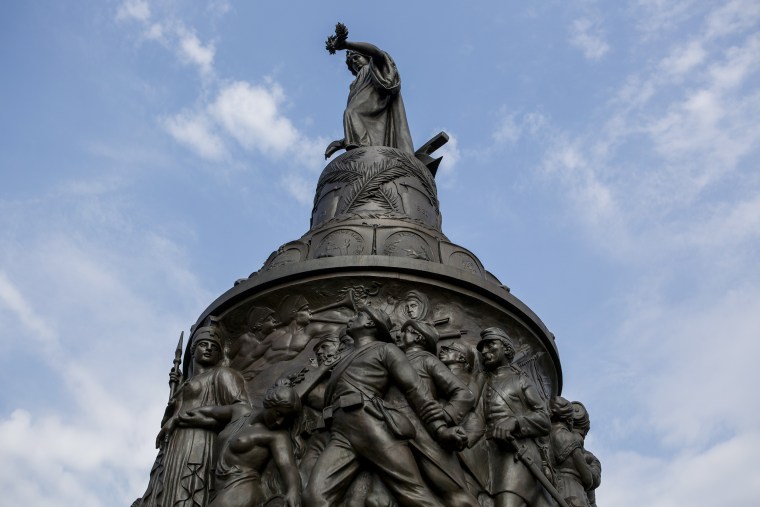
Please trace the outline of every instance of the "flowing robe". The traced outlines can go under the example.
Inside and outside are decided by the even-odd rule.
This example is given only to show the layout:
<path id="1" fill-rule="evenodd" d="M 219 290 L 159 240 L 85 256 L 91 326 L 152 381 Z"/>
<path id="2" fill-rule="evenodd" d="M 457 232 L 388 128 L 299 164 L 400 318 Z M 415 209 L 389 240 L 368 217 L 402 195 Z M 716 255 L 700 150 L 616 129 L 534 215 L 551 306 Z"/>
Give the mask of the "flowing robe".
<path id="1" fill-rule="evenodd" d="M 172 432 L 159 460 L 154 468 L 151 479 L 152 483 L 142 500 L 142 507 L 205 507 L 209 501 L 216 458 L 215 445 L 216 433 L 208 429 L 188 427 L 178 427 Z M 204 406 L 223 406 L 238 403 L 249 404 L 243 377 L 238 372 L 226 367 L 216 367 L 192 377 L 181 385 L 173 401 L 178 403 L 173 415 Z"/>
<path id="2" fill-rule="evenodd" d="M 351 85 L 343 120 L 346 149 L 363 146 L 384 146 L 396 148 L 412 154 L 414 151 L 403 102 L 400 92 L 400 77 L 395 64 L 389 55 L 383 51 L 384 64 L 381 69 L 370 59 L 369 63 L 360 69 Z"/>

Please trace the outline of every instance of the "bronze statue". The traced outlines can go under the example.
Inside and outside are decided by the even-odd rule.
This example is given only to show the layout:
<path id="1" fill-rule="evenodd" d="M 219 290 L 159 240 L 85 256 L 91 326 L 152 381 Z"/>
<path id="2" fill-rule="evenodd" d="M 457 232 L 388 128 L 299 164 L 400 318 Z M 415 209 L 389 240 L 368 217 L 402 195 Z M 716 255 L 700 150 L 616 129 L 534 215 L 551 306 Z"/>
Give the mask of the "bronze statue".
<path id="1" fill-rule="evenodd" d="M 398 69 L 389 55 L 370 43 L 349 42 L 346 26 L 338 24 L 326 43 L 329 51 L 347 50 L 346 62 L 354 77 L 344 114 L 344 137 L 326 147 L 325 157 L 347 150 L 324 167 L 317 184 L 309 231 L 272 252 L 261 268 L 217 298 L 199 317 L 194 337 L 185 351 L 185 380 L 180 383 L 179 363 L 183 352 L 181 337 L 170 378 L 171 396 L 158 441 L 160 448 L 146 491 L 136 507 L 293 507 L 301 502 L 307 507 L 478 507 L 591 506 L 602 473 L 598 460 L 582 446 L 589 425 L 587 412 L 577 403 L 572 426 L 566 404 L 555 406 L 553 433 L 547 402 L 562 391 L 562 371 L 554 337 L 541 320 L 464 247 L 449 241 L 443 231 L 435 176 L 441 160 L 431 155 L 449 139 L 443 132 L 414 151 L 401 95 Z M 230 369 L 222 355 L 229 351 Z M 563 493 L 551 481 L 558 479 Z"/>
<path id="2" fill-rule="evenodd" d="M 570 507 L 589 507 L 586 490 L 592 487 L 593 481 L 592 471 L 584 456 L 583 449 L 583 437 L 572 430 L 573 426 L 574 412 L 573 405 L 563 397 L 557 396 L 551 401 L 551 414 L 552 426 L 550 438 L 557 489 Z"/>
<path id="3" fill-rule="evenodd" d="M 215 460 L 215 440 L 218 432 L 222 427 L 217 420 L 200 415 L 207 407 L 249 407 L 243 377 L 236 371 L 218 364 L 222 358 L 222 341 L 215 327 L 207 326 L 196 329 L 191 345 L 193 376 L 178 385 L 155 443 L 163 451 L 152 472 L 149 486 L 139 505 L 143 507 L 156 507 L 168 505 L 179 507 L 204 507 L 208 504 Z M 177 371 L 171 373 L 171 381 L 177 382 Z"/>
<path id="4" fill-rule="evenodd" d="M 458 453 L 459 458 L 465 473 L 465 478 L 468 488 L 473 495 L 479 498 L 485 495 L 489 477 L 488 462 L 488 445 L 485 436 L 485 425 L 482 400 L 481 396 L 486 379 L 485 374 L 476 367 L 476 350 L 470 345 L 458 340 L 449 340 L 441 344 L 438 356 L 442 363 L 448 367 L 450 371 L 465 383 L 478 401 L 473 410 L 466 414 L 460 425 L 464 430 L 468 438 L 467 447 Z"/>
<path id="5" fill-rule="evenodd" d="M 276 466 L 284 492 L 282 504 L 287 507 L 300 507 L 301 484 L 295 459 L 290 435 L 288 430 L 296 416 L 300 413 L 301 403 L 294 390 L 286 386 L 273 386 L 265 393 L 262 409 L 254 409 L 247 415 L 241 414 L 219 434 L 219 457 L 216 466 L 216 495 L 208 507 L 256 507 L 267 501 L 262 484 L 262 475 L 270 459 Z M 213 416 L 223 417 L 222 411 L 217 410 Z"/>
<path id="6" fill-rule="evenodd" d="M 396 389 L 392 389 L 386 398 L 388 404 L 396 408 L 410 420 L 415 430 L 415 435 L 410 441 L 420 472 L 432 490 L 437 493 L 444 506 L 451 507 L 479 507 L 476 497 L 468 491 L 464 474 L 455 452 L 462 449 L 466 443 L 466 434 L 463 429 L 457 426 L 474 406 L 476 400 L 473 394 L 461 380 L 457 377 L 435 356 L 438 339 L 438 333 L 433 325 L 416 320 L 410 319 L 402 325 L 401 331 L 396 343 L 405 353 L 432 398 L 442 403 L 450 425 L 454 426 L 462 439 L 461 446 L 445 449 L 435 441 L 403 396 Z M 376 497 L 382 497 L 385 489 L 380 487 L 381 483 L 376 478 L 367 505 L 384 505 L 388 502 L 378 502 Z M 370 502 L 374 498 L 374 503 Z"/>
<path id="7" fill-rule="evenodd" d="M 329 431 L 326 427 L 322 413 L 325 405 L 324 398 L 327 383 L 326 379 L 319 383 L 307 393 L 304 402 L 304 423 L 302 433 L 307 439 L 306 446 L 300 461 L 299 467 L 302 483 L 306 484 L 319 456 L 325 448 L 330 437 Z M 339 360 L 341 351 L 344 346 L 336 333 L 327 333 L 317 337 L 317 341 L 313 347 L 318 365 L 333 365 Z"/>
<path id="8" fill-rule="evenodd" d="M 403 300 L 403 307 L 402 311 L 406 315 L 407 319 L 418 321 L 428 321 L 430 317 L 430 302 L 428 297 L 420 291 L 416 290 L 413 290 L 406 293 Z"/>
<path id="9" fill-rule="evenodd" d="M 304 296 L 293 294 L 285 297 L 279 305 L 276 314 L 277 327 L 268 334 L 251 352 L 251 357 L 256 357 L 255 361 L 248 367 L 247 388 L 252 400 L 260 397 L 280 377 L 280 370 L 286 362 L 293 360 L 304 351 L 310 352 L 307 346 L 316 335 L 329 331 L 335 331 L 343 327 L 345 320 L 341 319 L 343 309 L 339 308 L 312 312 L 309 302 Z M 315 313 L 321 313 L 333 318 L 320 320 L 313 317 Z"/>
<path id="10" fill-rule="evenodd" d="M 547 435 L 551 428 L 549 414 L 535 387 L 526 375 L 511 364 L 514 357 L 515 348 L 510 338 L 504 330 L 493 327 L 483 330 L 477 347 L 483 357 L 484 366 L 489 375 L 484 394 L 484 406 L 487 429 L 487 437 L 490 441 L 491 469 L 490 492 L 494 499 L 494 507 L 532 507 L 550 505 L 546 490 L 542 486 L 542 472 L 529 464 L 541 464 L 541 456 L 534 438 Z"/>
<path id="11" fill-rule="evenodd" d="M 369 43 L 347 41 L 348 31 L 343 24 L 337 23 L 335 35 L 329 37 L 326 46 L 332 55 L 337 50 L 347 50 L 346 57 L 347 66 L 355 78 L 351 85 L 343 120 L 344 138 L 330 143 L 325 152 L 326 159 L 342 148 L 348 150 L 362 146 L 384 146 L 397 148 L 410 154 L 414 153 L 413 145 L 400 92 L 400 77 L 395 64 L 390 55 Z"/>
<path id="12" fill-rule="evenodd" d="M 415 428 L 407 417 L 384 404 L 383 399 L 392 385 L 397 386 L 435 439 L 447 445 L 458 446 L 464 443 L 463 437 L 446 423 L 447 414 L 437 402 L 430 399 L 419 377 L 403 352 L 391 342 L 390 321 L 386 313 L 371 306 L 359 306 L 355 315 L 347 324 L 346 333 L 354 339 L 354 350 L 343 358 L 334 368 L 326 390 L 324 414 L 330 425 L 330 440 L 317 460 L 304 493 L 304 504 L 308 507 L 324 507 L 340 505 L 351 483 L 359 473 L 363 463 L 379 476 L 399 503 L 404 506 L 442 506 L 423 480 L 407 440 L 414 436 Z"/>
<path id="13" fill-rule="evenodd" d="M 577 400 L 572 402 L 574 412 L 573 417 L 573 431 L 582 437 L 583 443 L 583 453 L 585 461 L 589 466 L 591 471 L 592 477 L 591 485 L 586 488 L 587 499 L 589 507 L 596 507 L 596 498 L 595 491 L 599 486 L 601 482 L 601 464 L 598 458 L 589 451 L 585 449 L 585 439 L 590 429 L 590 418 L 588 412 L 583 404 Z"/>
<path id="14" fill-rule="evenodd" d="M 275 311 L 267 307 L 255 307 L 248 313 L 248 330 L 231 343 L 229 354 L 231 367 L 241 372 L 246 380 L 250 380 L 255 374 L 252 368 L 253 363 L 262 356 L 266 350 L 264 343 L 267 336 L 279 326 Z"/>

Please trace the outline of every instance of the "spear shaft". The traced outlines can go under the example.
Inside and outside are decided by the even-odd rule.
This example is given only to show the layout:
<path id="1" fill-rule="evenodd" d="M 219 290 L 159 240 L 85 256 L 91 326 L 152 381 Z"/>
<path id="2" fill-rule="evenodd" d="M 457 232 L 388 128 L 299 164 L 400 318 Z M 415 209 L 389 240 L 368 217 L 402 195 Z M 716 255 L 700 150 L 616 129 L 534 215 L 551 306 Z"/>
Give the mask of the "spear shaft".
<path id="1" fill-rule="evenodd" d="M 180 335 L 179 341 L 176 349 L 174 358 L 172 372 L 179 375 L 180 369 L 182 351 L 183 345 L 184 331 L 182 331 Z M 170 381 L 170 399 L 174 397 L 179 381 Z"/>

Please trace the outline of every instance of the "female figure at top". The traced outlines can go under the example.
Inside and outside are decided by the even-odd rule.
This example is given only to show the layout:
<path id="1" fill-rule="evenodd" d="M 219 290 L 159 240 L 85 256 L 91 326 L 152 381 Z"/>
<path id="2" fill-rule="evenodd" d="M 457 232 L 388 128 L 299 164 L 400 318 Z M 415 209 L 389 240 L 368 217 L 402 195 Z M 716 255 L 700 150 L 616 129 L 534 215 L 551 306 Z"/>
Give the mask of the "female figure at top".
<path id="1" fill-rule="evenodd" d="M 340 149 L 348 150 L 362 146 L 384 146 L 396 148 L 410 154 L 414 153 L 412 141 L 400 92 L 400 77 L 395 64 L 390 55 L 370 43 L 347 41 L 348 30 L 340 22 L 336 27 L 336 35 L 328 37 L 327 48 L 332 54 L 337 50 L 347 50 L 346 64 L 355 78 L 351 85 L 343 120 L 344 128 L 344 138 L 332 142 L 324 152 L 327 159 Z"/>

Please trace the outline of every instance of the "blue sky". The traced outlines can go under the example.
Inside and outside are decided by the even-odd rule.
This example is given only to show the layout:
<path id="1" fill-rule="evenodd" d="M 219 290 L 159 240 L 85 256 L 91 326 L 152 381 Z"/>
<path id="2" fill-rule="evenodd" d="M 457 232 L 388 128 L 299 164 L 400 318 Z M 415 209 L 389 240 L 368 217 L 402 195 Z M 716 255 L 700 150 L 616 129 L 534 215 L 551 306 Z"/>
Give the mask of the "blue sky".
<path id="1" fill-rule="evenodd" d="M 341 136 L 341 116 L 351 78 L 341 57 L 328 55 L 323 42 L 338 20 L 346 23 L 354 40 L 371 41 L 390 53 L 398 64 L 412 136 L 418 146 L 442 129 L 452 136 L 438 180 L 445 234 L 477 254 L 486 267 L 531 307 L 556 335 L 564 370 L 564 396 L 586 402 L 593 422 L 587 446 L 601 458 L 604 469 L 600 506 L 755 505 L 760 495 L 757 460 L 760 450 L 760 412 L 755 401 L 760 349 L 760 85 L 760 2 L 668 0 L 429 3 L 286 2 L 75 1 L 6 4 L 0 23 L 0 174 L 0 337 L 4 351 L 0 365 L 0 489 L 8 505 L 85 506 L 127 505 L 143 491 L 155 452 L 152 445 L 168 393 L 167 376 L 177 338 L 214 298 L 260 266 L 272 250 L 308 230 L 311 199 L 327 142 Z"/>

